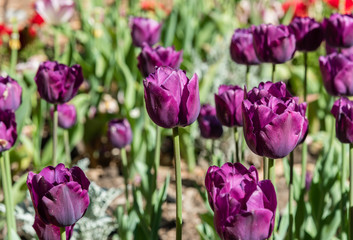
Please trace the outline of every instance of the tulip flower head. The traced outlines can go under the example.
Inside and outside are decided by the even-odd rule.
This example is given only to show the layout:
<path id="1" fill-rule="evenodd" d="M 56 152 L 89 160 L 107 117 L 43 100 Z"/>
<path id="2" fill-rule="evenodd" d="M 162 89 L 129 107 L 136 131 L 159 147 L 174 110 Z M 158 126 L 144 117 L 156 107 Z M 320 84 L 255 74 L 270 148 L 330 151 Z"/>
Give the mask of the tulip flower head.
<path id="1" fill-rule="evenodd" d="M 50 103 L 57 104 L 62 104 L 67 102 L 73 98 L 77 93 L 79 87 L 82 83 L 84 78 L 83 79 L 82 68 L 78 65 L 74 65 L 71 67 L 55 62 L 47 61 L 42 63 L 39 67 L 35 77 L 35 81 L 37 85 L 38 91 L 41 97 L 45 100 Z"/>
<path id="2" fill-rule="evenodd" d="M 9 77 L 1 77 L 0 75 L 0 109 L 3 110 L 7 110 L 16 111 L 19 107 L 21 103 L 22 99 L 22 89 L 20 85 L 13 79 L 8 76 Z"/>
<path id="3" fill-rule="evenodd" d="M 231 57 L 233 61 L 239 64 L 252 65 L 259 64 L 260 62 L 256 56 L 253 44 L 253 37 L 251 29 L 236 29 L 232 37 L 230 47 L 230 51 Z"/>
<path id="4" fill-rule="evenodd" d="M 73 15 L 75 11 L 75 4 L 73 0 L 37 0 L 35 4 L 35 8 L 37 12 L 45 21 L 47 23 L 54 25 L 58 25 L 69 21 Z"/>
<path id="5" fill-rule="evenodd" d="M 331 112 L 334 116 L 336 119 L 336 137 L 343 143 L 353 143 L 353 102 L 348 99 L 344 97 L 339 98 L 341 99 L 336 100 L 331 110 Z"/>
<path id="6" fill-rule="evenodd" d="M 260 83 L 259 88 L 254 88 L 245 95 L 242 105 L 243 120 L 244 126 L 244 134 L 247 144 L 252 151 L 258 155 L 275 159 L 285 157 L 299 144 L 303 141 L 306 136 L 308 128 L 308 121 L 305 116 L 306 108 L 306 103 L 298 104 L 298 97 L 293 97 L 288 91 L 285 84 L 281 82 L 274 83 L 270 82 Z"/>
<path id="7" fill-rule="evenodd" d="M 294 34 L 290 33 L 289 28 L 283 25 L 276 26 L 269 24 L 260 24 L 262 25 L 252 27 L 253 37 L 253 42 L 255 51 L 258 58 L 262 62 L 272 63 L 274 64 L 283 63 L 291 59 L 294 55 L 296 48 L 296 39 Z"/>
<path id="8" fill-rule="evenodd" d="M 336 13 L 337 14 L 332 14 L 329 18 L 325 18 L 323 22 L 323 25 L 325 29 L 325 34 L 326 42 L 333 47 L 346 48 L 353 46 L 353 16 L 349 14 L 343 15 Z"/>
<path id="9" fill-rule="evenodd" d="M 70 169 L 65 168 L 64 164 L 59 164 L 55 167 L 49 166 L 43 169 L 40 173 L 36 174 L 30 171 L 27 178 L 27 184 L 37 216 L 41 219 L 43 223 L 55 225 L 57 227 L 64 227 L 73 226 L 85 214 L 90 202 L 88 192 L 90 182 L 87 178 L 82 170 L 78 167 L 74 167 Z"/>
<path id="10" fill-rule="evenodd" d="M 75 125 L 77 120 L 77 115 L 75 106 L 71 104 L 62 104 L 57 106 L 58 114 L 58 126 L 64 129 L 68 129 Z M 51 115 L 53 118 L 53 108 L 51 108 Z"/>
<path id="11" fill-rule="evenodd" d="M 154 123 L 161 127 L 168 128 L 173 128 L 179 126 L 183 127 L 192 124 L 197 118 L 200 112 L 200 103 L 198 78 L 195 73 L 191 79 L 188 79 L 184 71 L 180 70 L 176 70 L 169 67 L 158 67 L 156 71 L 148 76 L 144 81 L 144 94 L 147 112 Z"/>
<path id="12" fill-rule="evenodd" d="M 147 43 L 144 43 L 142 50 L 138 58 L 138 67 L 143 76 L 146 77 L 155 71 L 156 67 L 164 66 L 168 66 L 175 69 L 179 67 L 183 59 L 182 58 L 183 51 L 182 50 L 178 52 L 174 50 L 174 47 L 168 47 L 166 48 L 159 46 L 155 48 L 151 48 Z"/>
<path id="13" fill-rule="evenodd" d="M 147 43 L 150 47 L 157 43 L 160 39 L 162 24 L 152 19 L 138 17 L 134 17 L 130 19 L 130 23 L 131 33 L 133 44 L 137 47 L 143 47 L 143 43 Z"/>
<path id="14" fill-rule="evenodd" d="M 199 115 L 197 121 L 198 119 L 199 129 L 200 127 L 201 136 L 208 139 L 216 139 L 221 137 L 223 133 L 222 125 L 218 119 L 217 118 L 216 113 L 216 109 L 210 105 L 206 104 L 201 106 L 200 114 Z"/>
<path id="15" fill-rule="evenodd" d="M 270 237 L 274 227 L 275 215 L 277 204 L 276 193 L 273 185 L 270 180 L 264 180 L 259 182 L 256 168 L 252 165 L 248 170 L 241 163 L 225 163 L 222 167 L 212 166 L 208 169 L 205 180 L 205 185 L 207 190 L 209 203 L 214 213 L 214 224 L 217 232 L 222 240 L 234 239 L 249 240 L 264 240 Z"/>
<path id="16" fill-rule="evenodd" d="M 10 110 L 0 110 L 0 153 L 4 151 L 8 150 L 13 146 L 17 139 L 17 133 L 16 126 L 17 126 L 14 112 Z"/>
<path id="17" fill-rule="evenodd" d="M 121 149 L 122 148 L 126 147 L 128 145 L 132 142 L 132 131 L 129 123 L 127 119 L 114 119 L 109 122 L 108 127 L 108 137 L 113 146 Z"/>

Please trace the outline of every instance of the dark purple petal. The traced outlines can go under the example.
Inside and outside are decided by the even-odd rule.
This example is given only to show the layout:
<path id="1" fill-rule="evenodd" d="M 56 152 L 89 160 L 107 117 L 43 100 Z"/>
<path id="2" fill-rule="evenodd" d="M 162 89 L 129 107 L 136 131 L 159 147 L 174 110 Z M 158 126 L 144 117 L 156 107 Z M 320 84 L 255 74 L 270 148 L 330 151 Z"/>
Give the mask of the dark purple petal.
<path id="1" fill-rule="evenodd" d="M 114 119 L 109 122 L 108 129 L 108 136 L 113 146 L 119 148 L 123 148 L 130 144 L 132 141 L 132 131 L 129 123 L 127 119 Z"/>
<path id="2" fill-rule="evenodd" d="M 150 47 L 151 46 L 158 42 L 160 38 L 161 28 L 162 26 L 163 25 L 152 19 L 137 17 L 135 17 L 130 19 L 130 24 L 132 40 L 134 45 L 138 47 L 142 47 L 143 43 L 147 43 Z"/>
<path id="3" fill-rule="evenodd" d="M 201 106 L 200 115 L 199 113 L 198 120 L 199 127 L 201 134 L 201 136 L 205 138 L 216 139 L 221 137 L 223 133 L 222 125 L 219 121 L 216 116 L 216 109 L 210 105 L 208 104 L 204 104 L 206 105 Z"/>
<path id="4" fill-rule="evenodd" d="M 255 53 L 255 51 L 253 45 L 253 38 L 251 29 L 236 29 L 232 37 L 230 47 L 230 52 L 232 60 L 239 64 L 252 65 L 261 63 L 260 62 Z"/>
<path id="5" fill-rule="evenodd" d="M 33 226 L 33 227 L 35 230 L 39 239 L 40 240 L 60 240 L 60 228 L 54 225 L 50 224 L 45 224 L 36 214 L 35 219 Z M 73 230 L 74 226 L 69 226 L 65 228 L 66 232 L 66 239 L 69 240 L 71 237 L 73 233 Z"/>

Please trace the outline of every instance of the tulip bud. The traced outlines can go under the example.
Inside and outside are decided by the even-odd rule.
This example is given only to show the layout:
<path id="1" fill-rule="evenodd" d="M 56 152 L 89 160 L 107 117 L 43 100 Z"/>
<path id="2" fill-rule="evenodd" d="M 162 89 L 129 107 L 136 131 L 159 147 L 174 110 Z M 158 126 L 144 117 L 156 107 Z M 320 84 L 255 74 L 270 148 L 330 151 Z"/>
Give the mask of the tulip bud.
<path id="1" fill-rule="evenodd" d="M 70 104 L 62 104 L 57 106 L 58 116 L 58 126 L 64 129 L 68 129 L 72 127 L 72 126 L 76 124 L 77 118 L 76 109 L 74 105 Z M 53 118 L 53 108 L 51 108 L 51 115 Z"/>
<path id="2" fill-rule="evenodd" d="M 254 88 L 245 95 L 242 107 L 245 140 L 250 149 L 255 153 L 259 155 L 275 159 L 287 156 L 297 145 L 301 143 L 307 134 L 308 126 L 308 121 L 305 116 L 306 108 L 306 103 L 298 104 L 298 98 L 291 96 L 283 82 L 274 83 L 269 82 L 260 84 L 258 88 Z"/>
<path id="3" fill-rule="evenodd" d="M 223 133 L 222 125 L 216 116 L 216 109 L 210 105 L 208 104 L 204 104 L 206 105 L 201 106 L 200 115 L 199 113 L 198 120 L 197 118 L 202 137 L 210 139 L 216 139 L 221 137 Z"/>
<path id="4" fill-rule="evenodd" d="M 70 0 L 37 0 L 35 4 L 35 8 L 37 12 L 45 21 L 47 23 L 54 25 L 58 25 L 69 21 L 73 15 L 75 10 L 75 5 L 74 1 Z"/>
<path id="5" fill-rule="evenodd" d="M 252 165 L 249 170 L 239 163 L 225 163 L 222 167 L 212 166 L 208 169 L 205 180 L 205 185 L 207 190 L 209 203 L 214 213 L 214 225 L 218 234 L 222 240 L 234 239 L 249 240 L 264 240 L 270 237 L 274 228 L 274 224 L 277 205 L 276 193 L 273 185 L 270 180 L 258 181 L 258 174 L 256 168 Z"/>
<path id="6" fill-rule="evenodd" d="M 216 105 L 217 117 L 223 125 L 228 127 L 241 126 L 243 125 L 242 110 L 242 102 L 244 98 L 244 91 L 239 86 L 225 85 L 221 85 L 218 89 L 218 94 L 215 94 L 215 101 Z"/>
<path id="7" fill-rule="evenodd" d="M 341 99 L 336 100 L 331 110 L 331 112 L 334 116 L 336 119 L 336 137 L 343 143 L 353 143 L 353 102 L 348 99 L 344 97 L 339 98 Z"/>
<path id="8" fill-rule="evenodd" d="M 50 224 L 45 224 L 36 214 L 35 219 L 33 226 L 33 227 L 36 232 L 39 239 L 42 240 L 48 240 L 46 239 L 55 240 L 60 240 L 60 228 L 54 225 Z M 66 239 L 69 240 L 71 237 L 73 233 L 74 226 L 67 226 L 66 228 L 65 226 L 66 234 Z"/>
<path id="9" fill-rule="evenodd" d="M 16 111 L 19 107 L 21 103 L 22 99 L 22 89 L 20 85 L 14 80 L 8 76 L 9 77 L 1 77 L 0 75 L 0 109 L 3 110 L 7 110 Z"/>
<path id="10" fill-rule="evenodd" d="M 0 153 L 4 151 L 8 150 L 13 146 L 17 139 L 17 133 L 16 126 L 15 115 L 12 111 L 8 110 L 0 110 Z"/>
<path id="11" fill-rule="evenodd" d="M 277 64 L 278 63 L 283 63 L 289 60 L 294 56 L 296 44 L 296 39 L 294 34 L 290 33 L 288 27 L 283 25 L 276 26 L 269 24 L 260 24 L 262 25 L 252 27 L 253 37 L 253 42 L 255 51 L 258 58 L 261 62 L 265 62 Z"/>
<path id="12" fill-rule="evenodd" d="M 353 16 L 349 14 L 343 15 L 337 13 L 331 15 L 330 18 L 325 18 L 323 22 L 323 25 L 325 29 L 325 34 L 326 42 L 330 45 L 334 47 L 345 48 L 353 46 L 353 37 L 352 39 L 353 31 Z"/>
<path id="13" fill-rule="evenodd" d="M 253 44 L 253 37 L 251 29 L 236 29 L 232 37 L 230 47 L 230 51 L 231 57 L 233 61 L 239 64 L 252 65 L 259 64 L 260 62 L 256 56 Z"/>
<path id="14" fill-rule="evenodd" d="M 77 93 L 79 87 L 83 81 L 83 76 L 81 67 L 79 65 L 75 65 L 71 67 L 55 62 L 47 61 L 42 63 L 39 67 L 35 77 L 35 81 L 37 85 L 38 91 L 42 99 L 54 104 L 62 104 L 72 99 Z"/>
<path id="15" fill-rule="evenodd" d="M 162 26 L 163 25 L 152 19 L 137 17 L 135 17 L 130 19 L 130 24 L 132 40 L 134 45 L 138 47 L 143 47 L 143 43 L 145 42 L 149 45 L 152 46 L 160 40 L 160 35 Z"/>
<path id="16" fill-rule="evenodd" d="M 85 214 L 90 202 L 88 192 L 90 182 L 87 178 L 82 170 L 78 167 L 74 167 L 70 169 L 65 168 L 64 164 L 59 164 L 55 167 L 51 166 L 44 168 L 38 175 L 30 171 L 27 178 L 27 184 L 36 214 L 43 223 L 55 225 L 57 227 L 64 227 L 73 226 Z"/>
<path id="17" fill-rule="evenodd" d="M 108 136 L 113 146 L 119 148 L 124 148 L 132 142 L 132 131 L 129 123 L 127 119 L 114 119 L 109 122 L 108 127 Z"/>
<path id="18" fill-rule="evenodd" d="M 164 66 L 168 66 L 175 69 L 179 67 L 182 61 L 182 55 L 183 51 L 178 52 L 174 50 L 174 47 L 170 47 L 164 48 L 160 46 L 155 48 L 151 48 L 148 44 L 144 43 L 142 50 L 138 58 L 138 67 L 143 76 L 146 77 L 155 71 L 156 67 Z"/>
<path id="19" fill-rule="evenodd" d="M 292 21 L 289 26 L 289 31 L 295 35 L 296 39 L 296 50 L 308 52 L 309 51 L 313 51 L 317 49 L 320 45 L 323 40 L 324 36 L 324 32 L 322 27 L 320 23 L 316 22 L 313 18 L 305 17 L 295 17 Z"/>
<path id="20" fill-rule="evenodd" d="M 158 67 L 156 71 L 148 76 L 144 81 L 144 94 L 147 112 L 154 123 L 161 127 L 168 128 L 173 128 L 179 126 L 186 126 L 192 124 L 197 118 L 200 112 L 200 104 L 199 91 L 198 78 L 196 74 L 189 80 L 183 70 L 176 70 L 169 67 Z"/>

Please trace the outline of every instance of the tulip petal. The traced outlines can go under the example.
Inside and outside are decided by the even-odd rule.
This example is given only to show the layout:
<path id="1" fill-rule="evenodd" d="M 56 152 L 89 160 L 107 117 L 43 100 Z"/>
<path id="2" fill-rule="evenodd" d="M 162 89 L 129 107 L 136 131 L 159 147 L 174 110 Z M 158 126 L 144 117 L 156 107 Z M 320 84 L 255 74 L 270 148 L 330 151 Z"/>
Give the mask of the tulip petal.
<path id="1" fill-rule="evenodd" d="M 196 73 L 193 76 L 184 88 L 184 93 L 183 91 L 180 107 L 179 118 L 179 122 L 181 126 L 186 126 L 192 124 L 197 118 L 200 112 L 200 108 L 201 108 L 200 104 L 199 89 L 198 77 Z"/>
<path id="2" fill-rule="evenodd" d="M 82 187 L 82 189 L 84 189 L 88 191 L 90 183 L 90 182 L 84 173 L 79 167 L 75 166 L 70 169 L 70 171 L 71 173 L 74 181 L 78 182 Z"/>
<path id="3" fill-rule="evenodd" d="M 54 225 L 50 224 L 45 224 L 36 214 L 35 219 L 33 226 L 33 227 L 35 230 L 39 239 L 40 240 L 60 240 L 60 228 Z M 71 237 L 73 233 L 73 231 L 74 225 L 66 227 L 66 239 L 69 240 Z"/>

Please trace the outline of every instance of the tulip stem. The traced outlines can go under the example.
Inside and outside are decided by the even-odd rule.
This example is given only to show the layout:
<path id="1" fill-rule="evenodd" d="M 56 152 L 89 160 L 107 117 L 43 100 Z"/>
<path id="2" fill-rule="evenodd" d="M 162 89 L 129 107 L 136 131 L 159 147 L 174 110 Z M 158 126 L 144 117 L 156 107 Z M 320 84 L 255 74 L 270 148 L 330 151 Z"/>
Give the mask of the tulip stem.
<path id="1" fill-rule="evenodd" d="M 275 76 L 276 64 L 272 64 L 272 71 L 271 80 L 273 84 L 275 81 Z"/>
<path id="2" fill-rule="evenodd" d="M 293 240 L 293 224 L 294 220 L 293 209 L 293 171 L 294 159 L 294 155 L 293 150 L 290 154 L 289 158 L 290 166 L 290 171 L 289 188 L 288 205 L 289 215 L 289 240 Z"/>
<path id="3" fill-rule="evenodd" d="M 57 28 L 55 26 L 54 31 L 54 61 L 58 61 L 59 60 L 60 50 L 59 36 L 59 32 Z"/>
<path id="4" fill-rule="evenodd" d="M 250 65 L 246 65 L 246 70 L 245 81 L 245 85 L 247 89 L 249 86 L 249 75 Z"/>
<path id="5" fill-rule="evenodd" d="M 301 188 L 304 189 L 305 189 L 306 170 L 307 164 L 307 153 L 308 147 L 306 141 L 304 140 L 302 147 L 302 152 L 301 177 Z M 307 61 L 307 52 L 304 52 L 304 102 L 307 102 Z M 307 103 L 306 116 L 308 119 L 308 110 L 309 106 Z"/>
<path id="6" fill-rule="evenodd" d="M 53 150 L 52 154 L 53 154 L 52 158 L 53 166 L 55 167 L 57 163 L 56 161 L 56 157 L 57 153 L 56 154 L 57 142 L 57 135 L 58 121 L 58 117 L 57 104 L 54 104 L 53 122 Z"/>
<path id="7" fill-rule="evenodd" d="M 69 132 L 66 128 L 64 131 L 64 140 L 65 150 L 67 165 L 71 167 L 71 154 L 70 147 L 69 136 Z"/>
<path id="8" fill-rule="evenodd" d="M 346 192 L 345 186 L 346 178 L 347 180 L 346 176 L 345 171 L 346 173 L 346 164 L 345 143 L 341 143 L 341 147 L 342 149 L 341 154 L 342 152 L 341 163 L 341 170 L 340 174 L 341 178 L 340 178 L 341 198 L 341 238 L 339 239 L 346 239 L 346 232 L 345 234 L 346 228 L 346 212 L 345 208 L 346 202 L 342 200 L 346 198 L 344 196 Z"/>
<path id="9" fill-rule="evenodd" d="M 353 178 L 353 144 L 350 144 L 349 157 L 349 165 L 350 177 L 349 190 L 350 188 L 349 197 L 349 239 L 352 240 L 353 238 Z"/>
<path id="10" fill-rule="evenodd" d="M 217 157 L 215 155 L 215 141 L 213 138 L 211 141 L 211 155 L 212 165 L 218 166 L 217 161 Z"/>
<path id="11" fill-rule="evenodd" d="M 20 47 L 20 43 L 18 29 L 17 22 L 15 19 L 13 22 L 13 31 L 11 35 L 11 39 L 9 44 L 10 46 L 11 51 L 10 68 L 10 73 L 14 75 L 15 73 L 18 56 L 18 50 Z"/>
<path id="12" fill-rule="evenodd" d="M 126 203 L 125 208 L 126 206 L 126 210 L 128 213 L 129 205 L 129 200 L 128 183 L 128 168 L 127 159 L 126 150 L 127 149 L 123 148 L 121 150 L 121 156 L 123 167 L 123 173 L 125 185 L 125 191 Z"/>
<path id="13" fill-rule="evenodd" d="M 161 129 L 157 124 L 156 127 L 156 143 L 154 157 L 154 186 L 153 190 L 155 190 L 157 187 L 157 178 L 160 161 L 160 157 L 161 139 Z"/>
<path id="14" fill-rule="evenodd" d="M 12 228 L 16 233 L 16 222 L 14 214 L 15 208 L 15 203 L 13 199 L 12 188 L 12 181 L 11 168 L 9 151 L 5 151 L 3 155 L 4 155 L 5 166 L 7 178 L 8 192 L 8 196 L 11 209 L 10 210 L 12 224 Z"/>
<path id="15" fill-rule="evenodd" d="M 267 157 L 263 157 L 263 179 L 268 179 L 268 173 L 269 159 Z"/>
<path id="16" fill-rule="evenodd" d="M 66 240 L 66 228 L 64 227 L 60 227 L 60 239 L 62 240 Z"/>
<path id="17" fill-rule="evenodd" d="M 180 147 L 178 126 L 173 129 L 174 155 L 175 155 L 175 168 L 176 188 L 176 238 L 177 240 L 181 240 L 182 238 L 182 190 L 181 169 L 180 148 Z"/>
<path id="18" fill-rule="evenodd" d="M 239 152 L 239 135 L 237 127 L 235 127 L 237 126 L 233 127 L 234 140 L 235 146 L 234 159 L 233 163 L 235 160 L 235 162 L 240 163 Z"/>

